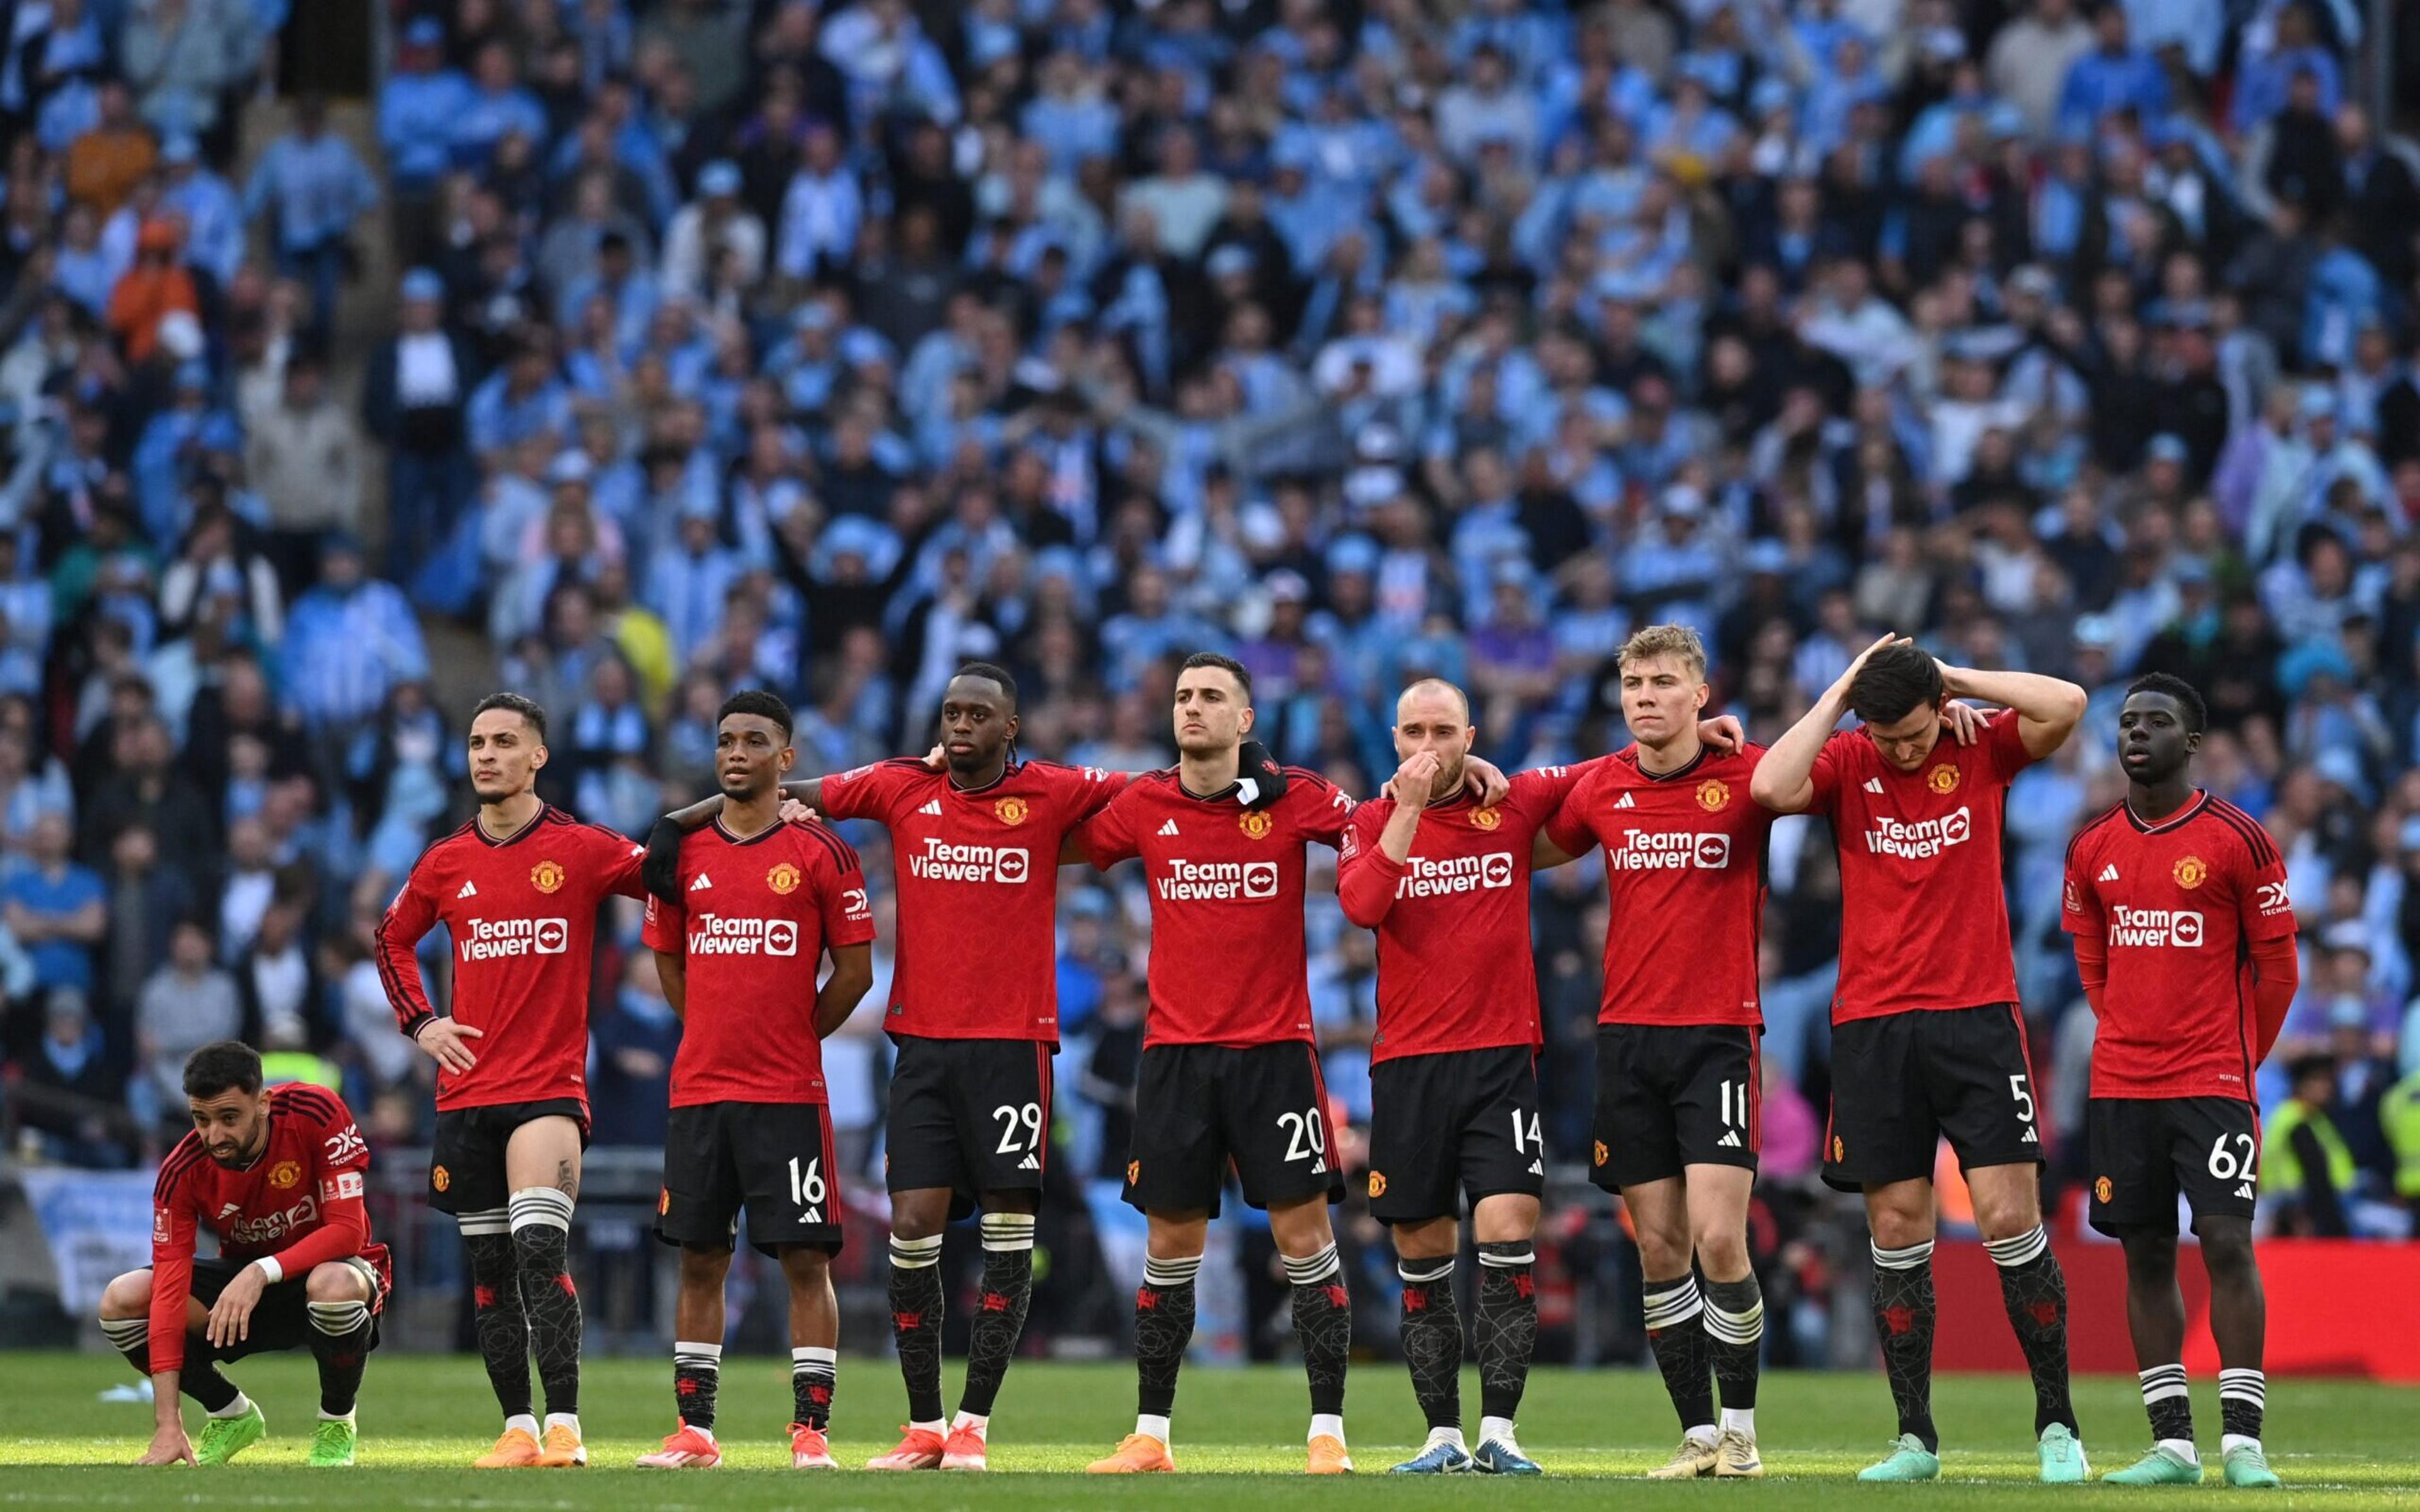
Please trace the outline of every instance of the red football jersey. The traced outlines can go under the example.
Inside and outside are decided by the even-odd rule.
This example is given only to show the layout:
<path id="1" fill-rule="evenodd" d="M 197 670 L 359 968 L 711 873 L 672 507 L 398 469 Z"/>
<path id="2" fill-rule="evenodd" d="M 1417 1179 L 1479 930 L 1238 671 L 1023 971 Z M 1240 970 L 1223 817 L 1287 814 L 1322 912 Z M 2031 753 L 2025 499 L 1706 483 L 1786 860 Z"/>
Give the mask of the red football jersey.
<path id="1" fill-rule="evenodd" d="M 678 872 L 686 906 L 674 908 L 650 896 L 643 937 L 651 949 L 686 958 L 686 1010 L 681 1039 L 670 1078 L 670 1106 L 716 1103 L 820 1103 L 829 1101 L 814 1019 L 821 958 L 827 948 L 869 943 L 876 933 L 860 860 L 853 849 L 819 825 L 777 824 L 745 840 L 733 836 L 717 822 L 690 833 L 683 843 Z"/>
<path id="2" fill-rule="evenodd" d="M 1636 745 L 1593 764 L 1546 830 L 1556 846 L 1575 856 L 1603 846 L 1610 902 L 1600 1024 L 1761 1026 L 1759 964 L 1767 839 L 1775 816 L 1749 797 L 1749 780 L 1765 749 L 1753 744 L 1730 754 L 1706 748 L 1687 766 L 1658 776 L 1642 770 Z"/>
<path id="3" fill-rule="evenodd" d="M 1530 922 L 1531 844 L 1585 767 L 1546 767 L 1514 776 L 1502 804 L 1481 809 L 1466 792 L 1430 805 L 1423 812 L 1405 863 L 1396 863 L 1379 849 L 1379 837 L 1396 810 L 1395 800 L 1380 797 L 1357 806 L 1340 845 L 1339 891 L 1348 918 L 1376 929 L 1378 1026 L 1371 1056 L 1373 1064 L 1405 1056 L 1543 1043 Z"/>
<path id="4" fill-rule="evenodd" d="M 2117 1098 L 2225 1097 L 2255 1102 L 2257 1026 L 2250 943 L 2289 937 L 2297 932 L 2280 851 L 2257 819 L 2223 800 L 2199 793 L 2182 810 L 2155 825 L 2143 823 L 2124 801 L 2083 828 L 2069 846 L 2061 920 L 2068 933 L 2104 939 L 2108 961 L 2091 1061 L 2090 1096 Z"/>
<path id="5" fill-rule="evenodd" d="M 1116 795 L 1122 776 L 1032 760 L 1009 766 L 998 781 L 979 789 L 956 789 L 946 773 L 915 759 L 894 759 L 820 779 L 822 810 L 830 819 L 869 819 L 886 825 L 893 839 L 898 938 L 886 1030 L 934 1039 L 1005 1039 L 1057 1042 L 1058 1024 L 1055 915 L 1059 856 L 1064 837 Z"/>
<path id="6" fill-rule="evenodd" d="M 197 1133 L 188 1132 L 163 1161 L 155 1184 L 149 1359 L 153 1371 L 182 1368 L 186 1319 L 198 1229 L 206 1227 L 219 1238 L 221 1257 L 240 1264 L 266 1257 L 277 1262 L 284 1280 L 300 1282 L 318 1264 L 359 1256 L 373 1265 L 381 1278 L 381 1297 L 393 1279 L 388 1251 L 372 1240 L 363 1195 L 369 1152 L 354 1119 L 338 1095 L 314 1085 L 287 1084 L 269 1089 L 269 1137 L 262 1156 L 242 1170 L 224 1167 L 209 1156 Z"/>
<path id="7" fill-rule="evenodd" d="M 1351 815 L 1353 800 L 1314 772 L 1289 766 L 1287 792 L 1267 810 L 1246 810 L 1229 794 L 1203 799 L 1187 793 L 1173 768 L 1140 777 L 1078 832 L 1079 842 L 1094 866 L 1103 869 L 1140 856 L 1151 891 L 1152 942 L 1149 960 L 1145 1045 L 1203 1043 L 1240 1046 L 1314 1040 L 1307 982 L 1305 858 L 1308 842 L 1340 846 Z"/>
<path id="8" fill-rule="evenodd" d="M 492 840 L 473 821 L 427 849 L 379 926 L 377 960 L 390 1003 L 407 1034 L 432 1013 L 413 951 L 435 922 L 445 924 L 454 947 L 453 1015 L 458 1023 L 484 1031 L 468 1044 L 477 1062 L 466 1074 L 440 1069 L 435 1103 L 440 1110 L 574 1097 L 584 1103 L 593 944 L 597 910 L 607 896 L 645 897 L 640 872 L 645 850 L 626 838 L 547 806 L 513 837 Z"/>
<path id="9" fill-rule="evenodd" d="M 1809 810 L 1830 818 L 1838 847 L 1842 892 L 1842 942 L 1833 1022 L 1843 1023 L 1914 1010 L 1950 1010 L 2018 1001 L 2003 880 L 2002 832 L 2008 785 L 2032 761 L 2021 740 L 2015 712 L 1990 715 L 1975 746 L 1962 746 L 1945 729 L 1937 745 L 1916 773 L 1902 773 L 1885 762 L 1863 727 L 1831 736 L 1811 769 L 1814 795 Z"/>

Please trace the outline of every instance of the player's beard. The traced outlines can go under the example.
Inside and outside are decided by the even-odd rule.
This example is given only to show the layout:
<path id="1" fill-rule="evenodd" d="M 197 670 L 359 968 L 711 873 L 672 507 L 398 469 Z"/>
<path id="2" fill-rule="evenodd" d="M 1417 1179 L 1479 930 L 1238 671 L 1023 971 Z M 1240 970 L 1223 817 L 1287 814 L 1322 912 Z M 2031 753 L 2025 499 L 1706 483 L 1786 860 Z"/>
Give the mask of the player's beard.
<path id="1" fill-rule="evenodd" d="M 1437 776 L 1431 788 L 1430 803 L 1443 801 L 1455 795 L 1462 788 L 1465 779 L 1466 758 L 1466 753 L 1451 759 L 1450 763 L 1442 763 Z"/>
<path id="2" fill-rule="evenodd" d="M 961 787 L 975 785 L 984 779 L 997 766 L 1004 768 L 1004 748 L 989 749 L 977 748 L 961 757 L 944 748 L 944 762 L 951 778 Z"/>

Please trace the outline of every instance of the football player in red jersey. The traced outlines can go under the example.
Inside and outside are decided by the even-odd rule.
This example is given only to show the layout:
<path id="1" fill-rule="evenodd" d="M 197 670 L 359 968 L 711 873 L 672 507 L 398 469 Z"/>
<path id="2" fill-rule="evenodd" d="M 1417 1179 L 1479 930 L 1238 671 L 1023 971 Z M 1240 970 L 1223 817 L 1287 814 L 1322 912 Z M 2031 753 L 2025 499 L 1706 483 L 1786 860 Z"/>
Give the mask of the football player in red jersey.
<path id="1" fill-rule="evenodd" d="M 588 1129 L 585 1078 L 594 936 L 597 912 L 608 896 L 643 897 L 642 847 L 602 827 L 579 823 L 537 797 L 534 781 L 547 761 L 545 712 L 525 697 L 497 692 L 476 706 L 467 745 L 477 815 L 424 852 L 378 929 L 376 961 L 401 1029 L 438 1062 L 437 1121 L 427 1202 L 458 1219 L 469 1251 L 480 1350 L 506 1424 L 479 1468 L 561 1467 L 586 1463 L 578 1417 L 582 1310 L 567 1263 L 567 1234 Z M 436 1015 L 420 980 L 417 943 L 442 921 L 454 950 L 452 1014 Z M 544 1432 L 531 1412 L 530 1360 L 534 1352 L 548 1403 Z"/>
<path id="2" fill-rule="evenodd" d="M 2132 684 L 2118 717 L 2120 762 L 2130 781 L 2123 803 L 2082 827 L 2068 850 L 2062 911 L 2096 1026 L 2087 1112 L 2092 1226 L 2124 1243 L 2129 1279 L 2128 1317 L 2155 1444 L 2139 1462 L 2104 1478 L 2130 1486 L 2202 1482 L 2181 1353 L 2187 1320 L 2177 1274 L 2178 1197 L 2189 1199 L 2211 1288 L 2210 1325 L 2219 1351 L 2225 1481 L 2230 1486 L 2276 1487 L 2263 1449 L 2265 1304 L 2252 1240 L 2260 1141 L 2254 1071 L 2273 1047 L 2299 983 L 2295 921 L 2279 848 L 2255 818 L 2192 784 L 2191 764 L 2207 720 L 2203 699 L 2182 680 L 2155 672 Z"/>
<path id="3" fill-rule="evenodd" d="M 265 1088 L 260 1056 L 240 1041 L 219 1041 L 194 1050 L 182 1073 L 194 1127 L 163 1162 L 155 1188 L 152 1266 L 116 1277 L 102 1293 L 100 1326 L 135 1368 L 155 1382 L 156 1436 L 139 1462 L 222 1464 L 267 1435 L 262 1413 L 217 1367 L 253 1353 L 308 1347 L 318 1362 L 321 1409 L 308 1460 L 314 1466 L 350 1465 L 355 1456 L 355 1402 L 392 1278 L 387 1249 L 373 1242 L 363 1196 L 369 1153 L 351 1115 L 334 1093 L 301 1083 Z M 210 1414 L 198 1450 L 185 1438 L 178 1392 L 194 1396 Z M 218 1237 L 219 1256 L 196 1258 L 196 1233 L 204 1227 Z"/>
<path id="4" fill-rule="evenodd" d="M 829 1263 L 843 1242 L 834 1153 L 819 1042 L 845 1022 L 872 981 L 873 917 L 856 852 L 819 825 L 782 822 L 780 780 L 795 763 L 790 708 L 771 692 L 735 694 L 719 713 L 717 756 L 724 804 L 715 821 L 687 836 L 679 864 L 679 905 L 650 896 L 645 929 L 668 1001 L 685 1024 L 672 1075 L 659 1236 L 682 1253 L 675 1319 L 675 1390 L 680 1427 L 637 1463 L 645 1468 L 708 1468 L 721 1460 L 714 1427 L 724 1326 L 724 1289 L 739 1211 L 745 1206 L 752 1242 L 779 1261 L 789 1283 L 794 1410 L 788 1434 L 794 1469 L 833 1469 L 826 1435 L 836 1380 L 837 1311 Z M 818 990 L 818 964 L 829 950 L 833 969 Z"/>
<path id="5" fill-rule="evenodd" d="M 1813 707 L 1768 752 L 1750 781 L 1754 798 L 1777 813 L 1821 812 L 1830 820 L 1839 857 L 1843 910 L 1839 980 L 1834 1002 L 1833 1099 L 1823 1176 L 1832 1186 L 1864 1192 L 1874 1254 L 1873 1309 L 1901 1430 L 1888 1457 L 1860 1473 L 1868 1481 L 1927 1481 L 1939 1475 L 1938 1441 L 1929 1409 L 1935 1303 L 1931 1266 L 1936 1215 L 1931 1179 L 1939 1138 L 1947 1137 L 1971 1186 L 1978 1226 L 1999 1272 L 2006 1309 L 2033 1377 L 2040 1471 L 2044 1483 L 2078 1483 L 2089 1474 L 2069 1392 L 2066 1284 L 2040 1221 L 2041 1147 L 2009 938 L 2000 845 L 2007 793 L 2016 775 L 2063 744 L 2086 707 L 2083 688 L 2044 675 L 1948 668 L 1908 641 L 1886 634 L 1854 659 Z M 2002 705 L 1970 748 L 1944 739 L 1946 702 L 1969 697 Z M 1852 710 L 1862 726 L 1835 733 Z"/>
<path id="6" fill-rule="evenodd" d="M 1098 869 L 1140 857 L 1151 893 L 1153 947 L 1148 964 L 1149 1005 L 1137 1102 L 1151 1114 L 1136 1123 L 1125 1199 L 1147 1214 L 1146 1278 L 1137 1296 L 1138 1427 L 1094 1473 L 1170 1472 L 1169 1418 L 1195 1314 L 1195 1279 L 1229 1168 L 1236 1172 L 1247 1203 L 1264 1209 L 1293 1288 L 1293 1314 L 1311 1390 L 1307 1465 L 1313 1474 L 1349 1472 L 1342 1417 L 1351 1311 L 1326 1206 L 1342 1197 L 1342 1173 L 1330 1147 L 1308 992 L 1304 913 L 1306 844 L 1342 845 L 1354 802 L 1313 772 L 1293 769 L 1281 796 L 1264 810 L 1247 806 L 1252 681 L 1239 662 L 1214 653 L 1195 653 L 1179 669 L 1172 711 L 1179 765 L 1139 778 L 1082 827 L 1074 841 Z M 1481 784 L 1484 807 L 1500 803 L 1506 790 L 1500 771 L 1471 758 L 1465 780 Z"/>
<path id="7" fill-rule="evenodd" d="M 1502 802 L 1483 806 L 1464 786 L 1474 734 L 1466 696 L 1450 683 L 1426 678 L 1399 695 L 1393 735 L 1401 764 L 1386 795 L 1357 806 L 1340 843 L 1338 896 L 1347 919 L 1378 933 L 1377 1032 L 1372 1051 L 1369 1211 L 1392 1228 L 1404 1286 L 1399 1324 L 1407 1365 L 1430 1434 L 1419 1455 L 1395 1468 L 1404 1473 L 1540 1473 L 1519 1446 L 1513 1422 L 1528 1372 L 1536 1331 L 1533 1240 L 1544 1180 L 1535 1059 L 1542 1038 L 1528 907 L 1533 850 L 1543 850 L 1542 830 L 1585 767 L 1556 767 L 1514 776 Z M 1461 1202 L 1467 1193 L 1481 1267 L 1475 1339 L 1483 1390 L 1478 1450 L 1466 1447 L 1461 1426 L 1462 1329 L 1453 1287 Z"/>
<path id="8" fill-rule="evenodd" d="M 1066 839 L 1127 782 L 1126 775 L 1017 758 L 1017 687 L 1011 673 L 988 663 L 965 665 L 944 688 L 938 751 L 784 784 L 783 792 L 827 818 L 877 821 L 892 837 L 899 938 L 886 1027 L 897 1050 L 886 1126 L 886 1180 L 892 1203 L 888 1298 L 910 1417 L 899 1445 L 869 1462 L 881 1470 L 985 1470 L 990 1413 L 1030 1308 L 1034 1217 L 1050 1147 L 1051 1055 L 1057 1044 L 1056 866 L 1084 859 Z M 940 1346 L 944 1296 L 939 1265 L 946 1226 L 980 1204 L 984 1258 L 981 1307 L 971 1321 L 964 1392 L 954 1421 L 943 1418 Z M 650 836 L 649 887 L 659 899 L 681 901 L 673 867 L 685 833 L 721 810 L 719 795 L 666 817 Z M 1283 784 L 1274 766 L 1259 775 L 1257 802 L 1275 801 Z"/>

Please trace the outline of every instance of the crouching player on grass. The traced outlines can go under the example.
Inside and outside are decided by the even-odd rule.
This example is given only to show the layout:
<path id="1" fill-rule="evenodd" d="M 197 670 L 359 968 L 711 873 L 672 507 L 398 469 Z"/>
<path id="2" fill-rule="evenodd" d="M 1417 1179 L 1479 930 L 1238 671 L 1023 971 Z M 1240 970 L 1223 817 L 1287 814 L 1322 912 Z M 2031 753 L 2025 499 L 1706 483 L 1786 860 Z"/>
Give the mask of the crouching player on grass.
<path id="1" fill-rule="evenodd" d="M 194 1126 L 163 1160 L 154 1193 L 153 1266 L 116 1276 L 103 1292 L 100 1320 L 104 1335 L 154 1386 L 157 1429 L 143 1464 L 223 1464 L 268 1434 L 262 1412 L 217 1367 L 252 1353 L 308 1347 L 318 1362 L 321 1409 L 307 1462 L 316 1466 L 350 1465 L 355 1456 L 354 1407 L 392 1275 L 386 1248 L 372 1242 L 363 1194 L 369 1155 L 350 1112 L 334 1093 L 301 1083 L 264 1089 L 260 1056 L 240 1041 L 220 1041 L 194 1051 L 182 1076 Z M 178 1396 L 181 1389 L 209 1413 L 198 1450 L 185 1437 Z M 219 1258 L 195 1257 L 197 1227 L 208 1227 L 220 1240 Z"/>

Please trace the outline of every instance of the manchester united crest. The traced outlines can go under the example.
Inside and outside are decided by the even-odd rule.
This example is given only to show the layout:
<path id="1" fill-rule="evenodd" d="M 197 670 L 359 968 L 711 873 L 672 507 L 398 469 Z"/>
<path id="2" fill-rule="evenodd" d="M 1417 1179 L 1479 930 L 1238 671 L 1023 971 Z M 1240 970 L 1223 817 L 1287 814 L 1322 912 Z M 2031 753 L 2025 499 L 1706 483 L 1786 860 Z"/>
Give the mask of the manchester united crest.
<path id="1" fill-rule="evenodd" d="M 1843 1161 L 1845 1157 L 1844 1143 L 1838 1135 L 1835 1134 L 1831 1141 L 1831 1159 L 1836 1165 Z"/>
<path id="2" fill-rule="evenodd" d="M 669 1188 L 659 1188 L 659 1212 L 660 1217 L 669 1213 Z"/>
<path id="3" fill-rule="evenodd" d="M 1239 827 L 1249 838 L 1257 841 L 1266 837 L 1274 827 L 1273 820 L 1265 811 L 1249 810 L 1239 818 Z"/>
<path id="4" fill-rule="evenodd" d="M 1594 1141 L 1591 1153 L 1592 1165 L 1599 1167 L 1605 1165 L 1609 1156 L 1609 1152 L 1604 1141 Z"/>
<path id="5" fill-rule="evenodd" d="M 1960 769 L 1955 765 L 1944 764 L 1933 767 L 1927 773 L 1926 783 L 1933 794 L 1945 795 L 1954 791 L 1959 785 L 1961 779 Z"/>
<path id="6" fill-rule="evenodd" d="M 1383 1173 L 1373 1170 L 1369 1173 L 1367 1189 L 1369 1198 L 1375 1199 L 1383 1196 L 1387 1188 L 1387 1180 Z"/>
<path id="7" fill-rule="evenodd" d="M 1140 1160 L 1130 1160 L 1126 1169 L 1126 1181 L 1129 1186 L 1136 1184 L 1139 1180 L 1140 1167 Z"/>
<path id="8" fill-rule="evenodd" d="M 268 1173 L 269 1183 L 280 1189 L 290 1189 L 299 1181 L 301 1175 L 299 1164 L 289 1160 L 277 1163 Z"/>
<path id="9" fill-rule="evenodd" d="M 2095 1180 L 2093 1189 L 2095 1199 L 2104 1205 L 2111 1201 L 2114 1190 L 2114 1184 L 2109 1177 L 2102 1176 Z"/>
<path id="10" fill-rule="evenodd" d="M 1708 811 L 1718 811 L 1727 806 L 1730 800 L 1731 793 L 1727 783 L 1718 779 L 1709 779 L 1697 788 L 1696 796 L 1701 807 Z"/>
<path id="11" fill-rule="evenodd" d="M 1020 825 L 1030 814 L 1030 808 L 1026 800 L 1019 797 L 1010 796 L 1000 799 L 994 806 L 996 815 L 1002 824 L 1012 826 Z"/>
<path id="12" fill-rule="evenodd" d="M 2177 885 L 2189 890 L 2198 888 L 2210 874 L 2207 863 L 2197 856 L 2189 855 L 2179 859 L 2175 864 L 2172 874 Z"/>
<path id="13" fill-rule="evenodd" d="M 446 1167 L 441 1165 L 432 1167 L 430 1178 L 432 1188 L 441 1194 L 446 1192 L 450 1186 L 450 1173 Z"/>
<path id="14" fill-rule="evenodd" d="M 773 867 L 768 875 L 767 884 L 776 895 L 786 896 L 799 887 L 802 879 L 800 871 L 795 864 L 785 861 Z"/>
<path id="15" fill-rule="evenodd" d="M 531 885 L 542 894 L 553 894 L 563 886 L 566 878 L 566 872 L 559 863 L 550 859 L 538 863 L 530 872 Z"/>
<path id="16" fill-rule="evenodd" d="M 1471 823 L 1481 830 L 1494 832 L 1501 824 L 1501 814 L 1498 809 L 1491 807 L 1477 810 L 1470 814 Z"/>

